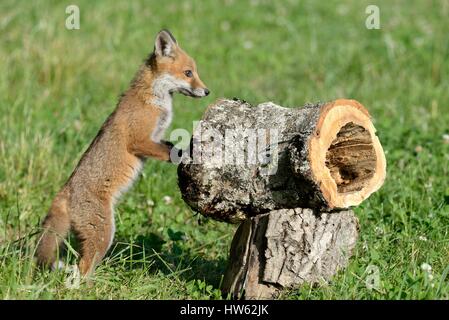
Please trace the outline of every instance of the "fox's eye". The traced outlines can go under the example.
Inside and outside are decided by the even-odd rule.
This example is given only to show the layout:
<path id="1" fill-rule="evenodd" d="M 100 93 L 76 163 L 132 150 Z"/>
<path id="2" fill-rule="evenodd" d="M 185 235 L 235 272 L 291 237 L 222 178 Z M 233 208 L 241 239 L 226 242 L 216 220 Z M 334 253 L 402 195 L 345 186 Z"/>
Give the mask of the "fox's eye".
<path id="1" fill-rule="evenodd" d="M 190 78 L 193 77 L 193 74 L 191 70 L 188 70 L 184 71 L 184 74 L 188 77 Z"/>

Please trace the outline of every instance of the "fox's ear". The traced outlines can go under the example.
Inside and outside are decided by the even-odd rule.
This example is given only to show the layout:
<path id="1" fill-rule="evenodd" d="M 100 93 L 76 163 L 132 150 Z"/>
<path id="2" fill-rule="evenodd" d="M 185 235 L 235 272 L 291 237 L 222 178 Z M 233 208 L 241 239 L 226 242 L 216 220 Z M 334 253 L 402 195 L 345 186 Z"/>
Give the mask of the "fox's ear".
<path id="1" fill-rule="evenodd" d="M 155 42 L 154 50 L 155 54 L 161 56 L 174 57 L 174 50 L 177 45 L 176 39 L 173 36 L 168 30 L 164 29 L 158 33 Z"/>

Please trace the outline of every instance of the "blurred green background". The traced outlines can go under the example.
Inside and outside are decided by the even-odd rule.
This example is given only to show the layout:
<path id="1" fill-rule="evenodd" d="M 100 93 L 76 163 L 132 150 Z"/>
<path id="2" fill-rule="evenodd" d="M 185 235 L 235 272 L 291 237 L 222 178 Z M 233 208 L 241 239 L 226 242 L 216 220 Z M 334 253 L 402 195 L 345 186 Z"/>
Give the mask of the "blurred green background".
<path id="1" fill-rule="evenodd" d="M 371 112 L 388 160 L 388 178 L 383 188 L 355 210 L 361 223 L 360 240 L 349 267 L 327 284 L 286 291 L 281 299 L 449 299 L 449 293 L 449 142 L 448 37 L 449 1 L 265 1 L 87 1 L 2 1 L 0 5 L 0 298 L 7 299 L 96 299 L 149 299 L 220 298 L 219 288 L 235 226 L 202 219 L 183 203 L 178 190 L 175 166 L 150 160 L 137 184 L 123 199 L 116 211 L 117 232 L 113 247 L 100 267 L 93 287 L 67 288 L 67 273 L 40 272 L 34 268 L 32 256 L 39 222 L 45 215 L 53 197 L 66 180 L 106 117 L 114 108 L 120 95 L 127 87 L 139 65 L 152 49 L 155 35 L 162 28 L 169 28 L 182 47 L 196 60 L 201 78 L 212 91 L 209 97 L 197 101 L 178 94 L 174 101 L 175 114 L 172 128 L 192 129 L 192 121 L 199 119 L 205 107 L 219 97 L 238 97 L 255 104 L 270 100 L 282 106 L 300 106 L 307 102 L 326 101 L 344 97 L 359 100 Z M 380 30 L 368 30 L 365 26 L 366 6 L 375 3 L 380 9 Z M 65 9 L 70 3 L 80 7 L 80 30 L 67 30 Z M 372 278 L 369 265 L 379 269 L 379 285 L 371 290 L 367 284 Z M 75 258 L 69 250 L 68 262 L 74 263 Z"/>

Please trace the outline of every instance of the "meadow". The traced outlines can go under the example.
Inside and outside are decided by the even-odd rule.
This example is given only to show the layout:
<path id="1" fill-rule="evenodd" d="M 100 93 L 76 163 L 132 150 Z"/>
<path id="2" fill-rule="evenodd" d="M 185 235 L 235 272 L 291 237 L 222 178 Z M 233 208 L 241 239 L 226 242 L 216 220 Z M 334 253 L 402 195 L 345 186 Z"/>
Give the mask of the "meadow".
<path id="1" fill-rule="evenodd" d="M 182 47 L 196 60 L 200 75 L 211 91 L 209 97 L 199 100 L 177 95 L 174 100 L 175 114 L 171 129 L 182 128 L 192 131 L 192 121 L 199 120 L 206 106 L 221 97 L 239 97 L 254 104 L 269 101 L 285 106 L 299 106 L 311 102 L 348 98 L 359 100 L 371 113 L 387 158 L 387 179 L 383 187 L 355 210 L 361 225 L 360 238 L 349 267 L 337 274 L 330 283 L 285 291 L 280 299 L 449 299 L 449 72 L 448 1 L 392 1 L 380 0 L 375 3 L 380 9 L 380 29 L 367 29 L 365 8 L 373 1 L 270 1 L 266 0 L 236 1 L 115 1 L 20 1 L 2 0 L 0 4 L 0 299 L 221 299 L 220 287 L 235 226 L 205 219 L 187 207 L 178 191 L 176 165 L 149 160 L 139 180 L 122 200 L 116 210 L 116 236 L 111 250 L 97 270 L 94 286 L 68 287 L 69 273 L 41 271 L 35 268 L 33 257 L 39 224 L 46 213 L 53 197 L 66 180 L 105 119 L 112 111 L 143 59 L 152 51 L 155 35 L 162 28 L 169 28 Z M 68 30 L 65 26 L 66 6 L 75 3 L 80 9 L 80 30 Z M 67 263 L 75 263 L 76 255 L 72 240 L 68 244 Z"/>

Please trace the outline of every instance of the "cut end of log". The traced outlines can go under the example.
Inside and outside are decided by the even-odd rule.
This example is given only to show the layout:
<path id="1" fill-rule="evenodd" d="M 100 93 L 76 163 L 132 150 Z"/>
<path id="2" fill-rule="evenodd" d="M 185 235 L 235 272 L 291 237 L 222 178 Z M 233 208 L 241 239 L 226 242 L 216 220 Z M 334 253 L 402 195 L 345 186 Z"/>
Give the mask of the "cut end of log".
<path id="1" fill-rule="evenodd" d="M 310 169 L 314 179 L 318 184 L 329 208 L 345 208 L 359 204 L 382 186 L 386 175 L 386 163 L 385 156 L 368 112 L 361 104 L 354 100 L 341 99 L 327 104 L 323 107 L 313 135 L 309 141 L 309 157 Z"/>

